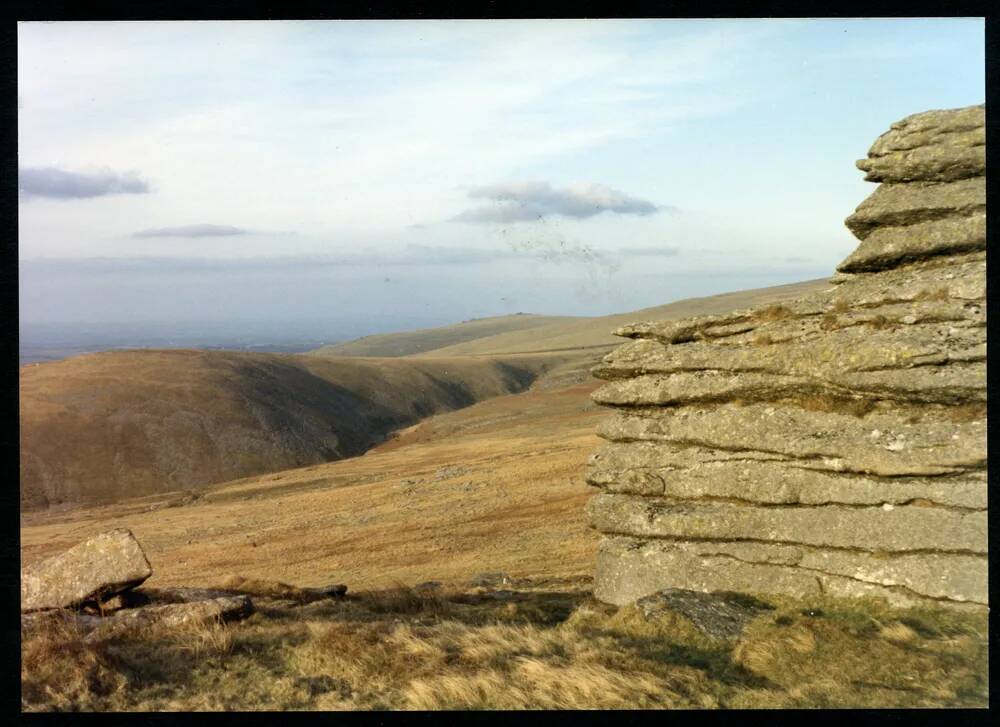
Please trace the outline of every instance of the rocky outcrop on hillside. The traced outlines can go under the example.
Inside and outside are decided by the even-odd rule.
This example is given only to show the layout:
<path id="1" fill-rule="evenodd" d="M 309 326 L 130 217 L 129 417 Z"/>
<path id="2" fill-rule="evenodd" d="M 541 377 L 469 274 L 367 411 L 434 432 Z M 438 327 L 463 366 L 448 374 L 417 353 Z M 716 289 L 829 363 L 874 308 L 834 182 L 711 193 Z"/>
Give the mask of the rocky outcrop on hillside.
<path id="1" fill-rule="evenodd" d="M 117 528 L 88 539 L 63 552 L 23 568 L 21 572 L 21 630 L 42 629 L 60 623 L 79 633 L 85 642 L 96 642 L 150 628 L 177 629 L 186 625 L 239 620 L 254 614 L 255 608 L 247 590 L 302 603 L 344 597 L 348 588 L 342 583 L 316 588 L 299 588 L 288 584 L 254 582 L 235 575 L 225 579 L 224 589 L 180 587 L 147 589 L 139 588 L 152 574 L 152 569 L 141 545 L 128 528 Z"/>
<path id="2" fill-rule="evenodd" d="M 593 374 L 607 381 L 592 397 L 616 412 L 598 430 L 607 443 L 590 458 L 587 481 L 602 490 L 587 506 L 592 525 L 604 534 L 597 565 L 595 595 L 621 605 L 667 588 L 799 595 L 880 596 L 899 606 L 933 602 L 979 609 L 987 604 L 987 512 L 985 266 L 985 108 L 976 107 L 916 114 L 892 125 L 857 166 L 880 185 L 845 222 L 861 244 L 841 263 L 829 289 L 785 304 L 678 321 L 629 324 L 615 333 L 632 340 L 605 357 Z"/>

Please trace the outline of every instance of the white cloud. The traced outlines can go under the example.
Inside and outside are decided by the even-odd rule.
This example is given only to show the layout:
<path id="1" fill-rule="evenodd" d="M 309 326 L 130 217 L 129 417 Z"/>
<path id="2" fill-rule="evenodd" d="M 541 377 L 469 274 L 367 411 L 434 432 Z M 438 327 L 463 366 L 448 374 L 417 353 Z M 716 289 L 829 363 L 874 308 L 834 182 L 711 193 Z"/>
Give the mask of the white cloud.
<path id="1" fill-rule="evenodd" d="M 117 35 L 105 27 L 73 28 L 68 41 L 44 33 L 40 48 L 28 33 L 22 79 L 26 94 L 25 119 L 78 109 L 89 121 L 84 128 L 22 125 L 22 158 L 34 162 L 85 164 L 98 157 L 129 168 L 139 166 L 157 181 L 157 194 L 146 201 L 141 221 L 123 206 L 119 220 L 103 226 L 84 210 L 66 227 L 120 235 L 124 227 L 173 226 L 186 219 L 230 218 L 252 227 L 296 227 L 319 235 L 383 233 L 455 215 L 464 207 L 460 187 L 510 177 L 525 167 L 565 159 L 614 142 L 660 133 L 672 122 L 702 113 L 716 113 L 730 104 L 721 94 L 675 94 L 664 104 L 664 94 L 675 86 L 713 76 L 712 63 L 732 64 L 735 53 L 759 41 L 760 29 L 735 28 L 707 33 L 696 24 L 667 40 L 647 38 L 649 24 L 624 22 L 537 22 L 427 24 L 408 29 L 394 25 L 352 29 L 346 25 L 275 23 L 273 28 L 201 27 L 187 40 L 185 28 L 122 26 Z M 212 46 L 212 37 L 223 41 L 221 50 Z"/>

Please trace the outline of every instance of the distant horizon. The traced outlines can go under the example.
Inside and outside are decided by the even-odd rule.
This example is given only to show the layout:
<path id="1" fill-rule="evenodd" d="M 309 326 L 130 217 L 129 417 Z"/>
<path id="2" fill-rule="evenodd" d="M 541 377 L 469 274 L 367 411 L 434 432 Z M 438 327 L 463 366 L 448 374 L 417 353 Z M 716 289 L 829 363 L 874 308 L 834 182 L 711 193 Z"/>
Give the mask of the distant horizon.
<path id="1" fill-rule="evenodd" d="M 114 350 L 172 348 L 290 353 L 303 353 L 321 347 L 379 335 L 458 325 L 470 322 L 523 315 L 546 317 L 596 318 L 601 315 L 573 315 L 528 311 L 518 311 L 497 315 L 477 316 L 464 319 L 407 317 L 384 318 L 375 323 L 348 317 L 299 317 L 283 320 L 236 319 L 220 320 L 118 320 L 81 322 L 77 321 L 19 321 L 19 365 L 58 360 L 81 354 Z M 828 275 L 755 288 L 726 290 L 713 294 L 720 294 L 822 280 Z M 679 298 L 659 301 L 648 308 L 703 296 L 684 296 Z M 602 315 L 628 314 L 632 310 L 614 310 Z"/>
<path id="2" fill-rule="evenodd" d="M 895 18 L 891 19 L 744 19 L 716 20 L 27 22 L 18 23 L 19 243 L 20 319 L 27 322 L 172 321 L 286 321 L 333 316 L 356 320 L 374 330 L 401 317 L 440 321 L 509 315 L 516 311 L 553 315 L 601 315 L 730 291 L 827 276 L 857 244 L 842 222 L 874 188 L 852 164 L 891 123 L 916 112 L 983 103 L 985 91 L 984 21 L 980 18 Z"/>

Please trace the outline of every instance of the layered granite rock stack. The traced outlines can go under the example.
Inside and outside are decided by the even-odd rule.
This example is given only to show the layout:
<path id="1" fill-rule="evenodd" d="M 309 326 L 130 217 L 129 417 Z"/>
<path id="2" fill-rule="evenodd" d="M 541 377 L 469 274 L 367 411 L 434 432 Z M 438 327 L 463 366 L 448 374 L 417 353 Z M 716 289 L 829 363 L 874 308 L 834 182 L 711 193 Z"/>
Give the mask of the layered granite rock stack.
<path id="1" fill-rule="evenodd" d="M 880 596 L 899 606 L 936 603 L 979 609 L 987 604 L 987 511 L 985 267 L 985 109 L 976 107 L 916 114 L 892 125 L 857 165 L 879 186 L 845 222 L 862 243 L 839 266 L 828 290 L 781 305 L 685 320 L 628 325 L 615 333 L 632 340 L 607 356 L 593 372 L 608 383 L 594 393 L 594 400 L 616 411 L 598 430 L 607 443 L 590 458 L 587 481 L 603 491 L 587 504 L 592 525 L 605 535 L 598 558 L 594 594 L 609 603 L 624 604 L 666 588 L 790 595 Z"/>

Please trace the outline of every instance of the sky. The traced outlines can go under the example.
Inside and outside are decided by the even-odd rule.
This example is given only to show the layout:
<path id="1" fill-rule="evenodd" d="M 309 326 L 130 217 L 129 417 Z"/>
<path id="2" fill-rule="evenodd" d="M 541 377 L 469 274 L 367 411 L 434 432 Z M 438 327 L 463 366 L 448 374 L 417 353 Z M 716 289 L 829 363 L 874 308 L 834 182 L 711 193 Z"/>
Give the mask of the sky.
<path id="1" fill-rule="evenodd" d="M 24 322 L 249 321 L 364 320 L 372 331 L 519 312 L 591 316 L 631 310 L 684 298 L 828 276 L 857 243 L 842 222 L 874 188 L 853 165 L 892 122 L 916 112 L 985 102 L 983 19 L 709 20 L 62 22 L 18 24 L 19 250 L 20 319 Z"/>

